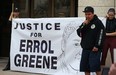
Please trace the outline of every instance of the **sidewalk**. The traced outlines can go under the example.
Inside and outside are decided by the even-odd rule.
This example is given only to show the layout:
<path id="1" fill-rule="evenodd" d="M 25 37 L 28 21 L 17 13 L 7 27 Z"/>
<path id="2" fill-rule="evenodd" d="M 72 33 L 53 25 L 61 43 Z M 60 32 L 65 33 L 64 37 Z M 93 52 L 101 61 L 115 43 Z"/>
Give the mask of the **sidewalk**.
<path id="1" fill-rule="evenodd" d="M 8 58 L 4 57 L 0 57 L 0 75 L 46 75 L 44 74 L 34 74 L 21 72 L 12 71 L 10 70 L 6 71 L 2 71 L 2 70 L 5 66 L 7 63 Z"/>

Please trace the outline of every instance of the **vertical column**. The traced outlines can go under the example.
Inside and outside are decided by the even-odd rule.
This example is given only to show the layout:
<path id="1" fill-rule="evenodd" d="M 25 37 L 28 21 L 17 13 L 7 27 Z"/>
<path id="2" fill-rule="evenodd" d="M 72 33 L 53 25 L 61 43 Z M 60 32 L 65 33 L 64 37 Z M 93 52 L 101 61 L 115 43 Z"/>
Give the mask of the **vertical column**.
<path id="1" fill-rule="evenodd" d="M 75 13 L 75 0 L 70 0 L 71 4 L 70 5 L 71 9 L 70 10 L 70 16 L 74 17 Z"/>

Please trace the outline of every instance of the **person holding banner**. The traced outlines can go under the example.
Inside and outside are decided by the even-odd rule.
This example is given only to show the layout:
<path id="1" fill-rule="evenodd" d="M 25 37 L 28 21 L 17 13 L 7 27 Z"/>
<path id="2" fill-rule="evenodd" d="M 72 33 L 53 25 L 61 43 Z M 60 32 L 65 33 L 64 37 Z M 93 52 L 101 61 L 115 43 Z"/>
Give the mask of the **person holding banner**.
<path id="1" fill-rule="evenodd" d="M 116 22 L 115 13 L 115 9 L 114 8 L 110 8 L 107 13 L 106 19 L 107 17 L 106 22 L 106 38 L 104 44 L 103 50 L 102 53 L 101 66 L 104 67 L 105 65 L 106 58 L 107 56 L 108 50 L 110 50 L 111 58 L 113 64 L 114 60 L 114 55 L 112 54 L 114 54 L 113 50 L 114 50 L 115 47 L 116 49 Z"/>
<path id="2" fill-rule="evenodd" d="M 80 72 L 84 72 L 85 74 L 86 75 L 90 75 L 91 72 L 95 72 L 96 74 L 97 75 L 101 75 L 101 71 L 100 60 L 102 50 L 104 38 L 105 36 L 105 29 L 103 24 L 99 18 L 98 19 L 97 15 L 94 14 L 94 8 L 90 6 L 86 6 L 88 7 L 85 7 L 84 11 L 86 20 L 81 24 L 77 30 L 78 37 L 79 36 L 81 37 L 81 41 L 82 53 L 80 64 Z"/>
<path id="3" fill-rule="evenodd" d="M 12 28 L 11 22 L 12 23 L 12 18 L 19 18 L 19 14 L 21 14 L 19 13 L 19 9 L 17 7 L 13 10 L 13 12 L 12 11 L 10 17 L 9 18 L 8 24 L 11 28 L 10 29 Z M 4 69 L 3 69 L 3 71 L 10 70 L 10 54 L 9 54 L 9 59 L 8 59 L 8 62 Z M 12 31 L 10 30 L 10 31 Z"/>

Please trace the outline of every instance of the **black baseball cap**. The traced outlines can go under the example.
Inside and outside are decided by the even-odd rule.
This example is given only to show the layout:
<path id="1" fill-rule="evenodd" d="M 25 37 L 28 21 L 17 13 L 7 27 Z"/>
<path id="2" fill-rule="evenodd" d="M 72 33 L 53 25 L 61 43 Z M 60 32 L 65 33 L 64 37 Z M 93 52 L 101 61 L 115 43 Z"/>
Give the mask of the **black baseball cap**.
<path id="1" fill-rule="evenodd" d="M 94 13 L 94 8 L 90 6 L 89 6 L 85 7 L 85 8 L 83 12 L 90 12 Z"/>
<path id="2" fill-rule="evenodd" d="M 19 12 L 19 8 L 17 7 L 15 7 L 14 10 L 14 12 Z"/>

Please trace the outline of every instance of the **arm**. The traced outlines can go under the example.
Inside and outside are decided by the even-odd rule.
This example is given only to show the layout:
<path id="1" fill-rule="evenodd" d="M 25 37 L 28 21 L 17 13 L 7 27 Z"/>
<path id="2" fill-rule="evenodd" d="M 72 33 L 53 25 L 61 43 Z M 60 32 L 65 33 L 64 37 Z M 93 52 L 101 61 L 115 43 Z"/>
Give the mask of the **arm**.
<path id="1" fill-rule="evenodd" d="M 82 36 L 81 31 L 84 26 L 82 23 L 77 30 L 77 35 L 81 37 Z"/>
<path id="2" fill-rule="evenodd" d="M 105 29 L 102 23 L 98 23 L 99 27 L 98 25 L 97 32 L 99 32 L 95 35 L 97 35 L 96 39 L 95 48 L 102 48 L 104 39 L 105 39 Z"/>
<path id="3" fill-rule="evenodd" d="M 116 32 L 111 32 L 113 33 L 106 33 L 106 36 L 116 36 Z"/>
<path id="4" fill-rule="evenodd" d="M 85 31 L 89 22 L 88 20 L 85 20 L 79 27 L 77 30 L 77 32 L 78 36 L 82 37 L 82 33 L 87 32 Z"/>

